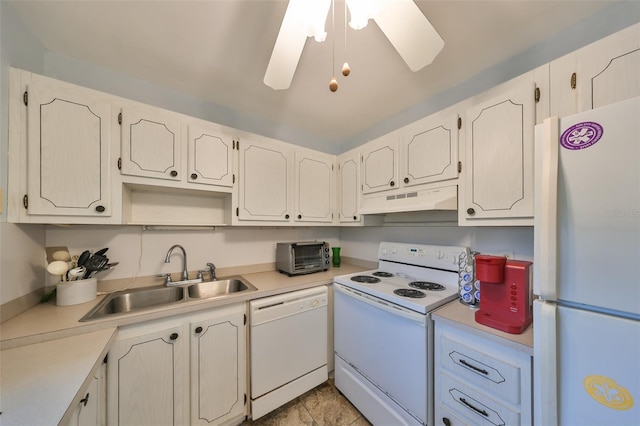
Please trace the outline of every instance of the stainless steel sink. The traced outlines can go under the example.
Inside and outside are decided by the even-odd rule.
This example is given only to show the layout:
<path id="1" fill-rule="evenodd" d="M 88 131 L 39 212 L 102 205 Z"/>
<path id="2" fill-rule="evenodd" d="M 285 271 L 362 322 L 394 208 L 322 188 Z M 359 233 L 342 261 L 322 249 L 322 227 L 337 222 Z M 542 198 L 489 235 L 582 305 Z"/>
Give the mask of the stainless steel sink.
<path id="1" fill-rule="evenodd" d="M 189 298 L 203 299 L 219 297 L 243 291 L 253 291 L 257 290 L 254 286 L 237 278 L 232 278 L 228 279 L 225 279 L 213 281 L 207 281 L 187 286 L 187 290 Z"/>
<path id="2" fill-rule="evenodd" d="M 185 289 L 182 287 L 172 287 L 158 286 L 130 290 L 123 292 L 112 293 L 106 297 L 80 320 L 82 322 L 118 314 L 123 314 L 157 307 L 171 304 L 185 300 Z"/>
<path id="3" fill-rule="evenodd" d="M 85 315 L 79 321 L 84 322 L 109 316 L 120 315 L 187 301 L 189 299 L 204 299 L 217 298 L 245 291 L 257 291 L 255 287 L 237 277 L 213 281 L 206 281 L 188 285 L 160 286 L 140 288 L 109 294 Z"/>

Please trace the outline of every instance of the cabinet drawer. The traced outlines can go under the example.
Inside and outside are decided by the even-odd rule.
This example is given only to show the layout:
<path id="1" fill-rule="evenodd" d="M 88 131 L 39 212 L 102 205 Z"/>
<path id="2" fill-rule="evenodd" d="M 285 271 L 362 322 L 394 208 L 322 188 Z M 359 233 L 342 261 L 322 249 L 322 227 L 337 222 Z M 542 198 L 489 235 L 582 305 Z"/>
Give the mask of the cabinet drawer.
<path id="1" fill-rule="evenodd" d="M 474 424 L 462 419 L 456 414 L 442 405 L 438 405 L 435 409 L 435 417 L 434 424 L 437 426 L 471 426 Z"/>
<path id="2" fill-rule="evenodd" d="M 513 426 L 520 425 L 520 413 L 512 410 L 502 405 L 485 395 L 444 373 L 441 373 L 441 391 L 442 403 L 446 408 L 462 418 L 467 419 L 471 424 L 478 425 L 506 425 Z"/>
<path id="3" fill-rule="evenodd" d="M 486 391 L 494 393 L 502 399 L 518 406 L 521 402 L 521 368 L 517 363 L 511 364 L 505 359 L 498 359 L 464 344 L 446 335 L 442 335 L 440 342 L 440 366 L 448 371 L 453 376 L 477 386 Z M 509 352 L 503 351 L 508 356 Z"/>

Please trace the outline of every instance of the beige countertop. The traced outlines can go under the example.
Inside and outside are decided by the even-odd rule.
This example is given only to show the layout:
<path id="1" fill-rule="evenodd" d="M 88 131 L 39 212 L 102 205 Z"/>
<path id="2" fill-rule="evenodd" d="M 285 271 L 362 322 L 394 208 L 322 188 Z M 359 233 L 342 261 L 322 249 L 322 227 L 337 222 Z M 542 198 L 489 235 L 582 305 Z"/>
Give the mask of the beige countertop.
<path id="1" fill-rule="evenodd" d="M 67 422 L 83 396 L 80 392 L 87 386 L 93 374 L 108 352 L 120 326 L 171 316 L 185 314 L 273 295 L 332 283 L 334 276 L 355 273 L 369 268 L 345 264 L 340 267 L 317 273 L 290 277 L 275 271 L 242 274 L 243 278 L 258 289 L 254 291 L 239 293 L 215 299 L 187 301 L 138 313 L 85 322 L 78 321 L 104 297 L 82 304 L 59 307 L 53 301 L 35 306 L 0 325 L 0 349 L 2 394 L 0 423 L 8 425 L 42 425 L 63 423 Z"/>
<path id="2" fill-rule="evenodd" d="M 436 322 L 440 321 L 454 325 L 465 329 L 476 334 L 482 334 L 483 337 L 496 341 L 499 343 L 527 353 L 533 356 L 533 326 L 529 326 L 522 334 L 511 334 L 480 324 L 475 321 L 475 309 L 461 303 L 457 299 L 437 309 L 432 313 L 432 317 Z"/>
<path id="3" fill-rule="evenodd" d="M 140 312 L 121 315 L 84 322 L 78 321 L 102 299 L 103 295 L 92 301 L 81 304 L 61 307 L 57 306 L 54 301 L 38 305 L 0 324 L 0 349 L 6 349 L 79 334 L 171 316 L 185 314 L 273 295 L 307 288 L 319 285 L 331 284 L 334 276 L 354 273 L 368 268 L 345 264 L 338 268 L 332 268 L 327 271 L 290 277 L 276 271 L 260 272 L 240 275 L 257 289 L 256 291 L 242 292 L 212 299 L 194 299 Z"/>
<path id="4" fill-rule="evenodd" d="M 84 395 L 80 392 L 86 388 L 106 355 L 117 331 L 115 326 L 98 331 L 4 350 L 0 353 L 1 358 L 0 375 L 2 386 L 2 394 L 0 422 L 5 425 L 48 425 L 67 424 Z"/>

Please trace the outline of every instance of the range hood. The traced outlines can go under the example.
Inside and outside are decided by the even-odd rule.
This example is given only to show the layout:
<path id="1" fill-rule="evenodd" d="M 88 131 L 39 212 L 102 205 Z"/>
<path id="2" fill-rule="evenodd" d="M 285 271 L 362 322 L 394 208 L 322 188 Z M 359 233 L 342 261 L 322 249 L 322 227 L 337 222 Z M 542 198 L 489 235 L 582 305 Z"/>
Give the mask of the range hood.
<path id="1" fill-rule="evenodd" d="M 376 194 L 368 194 L 362 197 L 359 212 L 361 214 L 377 214 L 420 211 L 431 211 L 435 210 L 442 211 L 457 211 L 457 185 L 450 185 L 420 189 L 416 188 L 402 188 L 392 193 L 387 192 Z"/>

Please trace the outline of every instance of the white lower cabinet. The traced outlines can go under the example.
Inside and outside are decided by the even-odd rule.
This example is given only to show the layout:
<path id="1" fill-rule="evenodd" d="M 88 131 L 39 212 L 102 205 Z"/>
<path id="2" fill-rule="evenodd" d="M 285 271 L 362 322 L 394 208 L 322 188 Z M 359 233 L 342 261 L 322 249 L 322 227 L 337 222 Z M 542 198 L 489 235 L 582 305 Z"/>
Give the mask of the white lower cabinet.
<path id="1" fill-rule="evenodd" d="M 485 338 L 483 331 L 471 332 L 436 321 L 435 334 L 435 424 L 448 426 L 467 425 L 531 425 L 533 421 L 532 414 L 532 399 L 531 358 L 530 354 Z"/>
<path id="2" fill-rule="evenodd" d="M 238 423 L 243 419 L 246 413 L 245 395 L 246 381 L 245 347 L 246 343 L 245 304 L 239 304 L 193 315 L 169 318 L 121 328 L 109 354 L 107 369 L 107 424 L 112 425 L 170 425 L 203 424 L 214 425 Z"/>
<path id="3" fill-rule="evenodd" d="M 106 424 L 106 364 L 103 363 L 92 377 L 87 389 L 83 391 L 84 394 L 72 416 L 67 424 L 69 426 L 100 426 Z"/>

